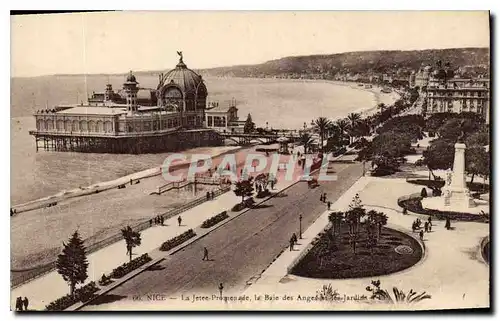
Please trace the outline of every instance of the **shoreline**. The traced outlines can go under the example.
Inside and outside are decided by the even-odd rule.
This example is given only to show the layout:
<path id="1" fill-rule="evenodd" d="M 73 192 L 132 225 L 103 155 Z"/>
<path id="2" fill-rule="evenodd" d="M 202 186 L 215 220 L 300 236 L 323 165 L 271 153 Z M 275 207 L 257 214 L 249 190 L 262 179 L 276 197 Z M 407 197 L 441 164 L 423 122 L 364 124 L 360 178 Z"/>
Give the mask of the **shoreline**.
<path id="1" fill-rule="evenodd" d="M 12 205 L 11 208 L 17 212 L 13 216 L 17 215 L 23 212 L 34 210 L 49 206 L 50 203 L 55 203 L 76 197 L 84 196 L 116 188 L 120 185 L 128 183 L 131 180 L 138 180 L 161 175 L 161 169 L 162 163 L 159 167 L 155 167 L 136 172 L 107 181 L 100 182 L 84 187 L 80 187 L 67 190 L 62 190 L 55 194 L 43 197 L 19 204 Z M 363 107 L 353 111 L 355 113 L 359 113 L 362 117 L 366 117 L 376 113 L 378 104 L 383 101 L 387 105 L 392 104 L 401 96 L 395 91 L 389 94 L 382 93 L 375 89 L 380 89 L 377 85 L 371 89 L 361 88 L 355 83 L 345 82 L 341 81 L 313 79 L 285 79 L 294 82 L 307 82 L 326 83 L 334 85 L 348 87 L 352 89 L 366 91 L 371 93 L 373 97 L 373 106 L 367 108 Z M 241 146 L 235 146 L 234 148 L 221 152 L 210 153 L 212 157 L 216 157 L 244 148 Z M 230 146 L 219 146 L 217 147 L 208 147 L 214 149 L 228 147 Z M 177 164 L 174 168 L 186 166 L 187 164 Z M 333 119 L 345 118 L 347 115 L 339 116 Z M 190 153 L 192 149 L 183 152 Z M 252 78 L 255 79 L 268 79 L 266 78 Z"/>
<path id="2" fill-rule="evenodd" d="M 162 164 L 158 165 L 160 166 L 147 169 L 127 175 L 111 180 L 102 182 L 98 182 L 89 186 L 60 191 L 59 193 L 40 198 L 12 206 L 12 210 L 16 210 L 15 216 L 21 213 L 46 207 L 51 203 L 64 201 L 73 198 L 94 194 L 116 188 L 120 185 L 127 184 L 132 180 L 139 180 L 157 176 L 162 174 Z M 244 147 L 239 146 L 217 146 L 208 148 L 212 149 L 211 157 L 219 157 L 229 153 L 237 151 Z M 176 170 L 189 165 L 191 163 L 186 161 L 172 166 L 170 169 Z M 191 154 L 194 149 L 183 151 L 190 154 Z M 222 149 L 228 149 L 223 151 L 216 149 Z"/>

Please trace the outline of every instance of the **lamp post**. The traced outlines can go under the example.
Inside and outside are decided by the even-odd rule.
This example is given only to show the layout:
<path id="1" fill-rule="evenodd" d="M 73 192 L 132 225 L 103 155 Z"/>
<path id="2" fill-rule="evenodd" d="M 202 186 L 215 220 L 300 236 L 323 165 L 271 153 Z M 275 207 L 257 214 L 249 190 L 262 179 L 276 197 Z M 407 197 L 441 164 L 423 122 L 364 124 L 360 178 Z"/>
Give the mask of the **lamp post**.
<path id="1" fill-rule="evenodd" d="M 302 231 L 301 224 L 302 220 L 302 216 L 300 213 L 299 218 L 299 238 L 302 239 Z"/>

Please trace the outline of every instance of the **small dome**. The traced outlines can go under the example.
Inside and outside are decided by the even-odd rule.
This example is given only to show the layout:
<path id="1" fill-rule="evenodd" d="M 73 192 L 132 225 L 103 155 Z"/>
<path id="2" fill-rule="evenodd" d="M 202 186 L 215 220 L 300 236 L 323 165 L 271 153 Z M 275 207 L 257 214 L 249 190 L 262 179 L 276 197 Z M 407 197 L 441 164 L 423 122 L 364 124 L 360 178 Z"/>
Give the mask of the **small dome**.
<path id="1" fill-rule="evenodd" d="M 134 83 L 138 82 L 136 80 L 136 78 L 133 74 L 131 70 L 129 73 L 129 74 L 126 79 L 126 82 Z"/>

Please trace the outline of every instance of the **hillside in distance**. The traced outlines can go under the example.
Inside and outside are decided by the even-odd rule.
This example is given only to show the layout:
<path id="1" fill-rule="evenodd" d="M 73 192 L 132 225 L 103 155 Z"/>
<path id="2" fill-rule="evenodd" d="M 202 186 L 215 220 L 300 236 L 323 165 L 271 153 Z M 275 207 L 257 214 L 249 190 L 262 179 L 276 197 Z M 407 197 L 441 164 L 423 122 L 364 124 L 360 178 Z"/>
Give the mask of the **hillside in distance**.
<path id="1" fill-rule="evenodd" d="M 327 79 L 339 74 L 391 74 L 400 77 L 406 77 L 414 70 L 418 70 L 421 64 L 435 66 L 437 61 L 449 62 L 453 68 L 461 68 L 465 74 L 469 73 L 473 76 L 480 74 L 489 74 L 489 48 L 455 48 L 451 49 L 437 49 L 402 51 L 373 51 L 351 52 L 327 55 L 293 56 L 269 61 L 261 64 L 251 65 L 244 65 L 206 69 L 201 71 L 204 75 L 224 77 L 266 77 L 293 75 L 300 75 L 304 76 L 318 74 L 323 74 Z"/>

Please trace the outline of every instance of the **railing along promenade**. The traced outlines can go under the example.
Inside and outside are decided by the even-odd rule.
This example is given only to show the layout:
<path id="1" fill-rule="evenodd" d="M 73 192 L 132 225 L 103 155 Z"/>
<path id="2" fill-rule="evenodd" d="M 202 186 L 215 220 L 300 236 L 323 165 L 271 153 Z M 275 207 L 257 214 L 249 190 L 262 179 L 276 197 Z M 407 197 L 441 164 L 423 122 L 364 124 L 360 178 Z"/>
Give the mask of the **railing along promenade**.
<path id="1" fill-rule="evenodd" d="M 20 269 L 10 270 L 13 272 L 19 272 L 23 274 L 11 279 L 11 288 L 15 288 L 30 281 L 48 273 L 56 269 L 56 260 L 53 261 L 42 266 L 28 269 Z M 91 244 L 87 244 L 92 241 L 93 237 L 91 237 L 83 241 L 86 245 L 86 251 L 87 255 L 119 241 L 123 239 L 122 233 L 120 232 L 112 235 L 104 239 Z M 177 215 L 201 204 L 207 201 L 206 196 L 201 196 L 177 208 L 171 210 L 159 215 L 165 219 L 169 219 Z M 150 219 L 147 219 L 135 225 L 131 226 L 132 229 L 139 232 L 151 227 Z M 224 186 L 214 192 L 214 196 L 222 195 L 230 190 L 230 186 Z"/>

